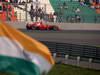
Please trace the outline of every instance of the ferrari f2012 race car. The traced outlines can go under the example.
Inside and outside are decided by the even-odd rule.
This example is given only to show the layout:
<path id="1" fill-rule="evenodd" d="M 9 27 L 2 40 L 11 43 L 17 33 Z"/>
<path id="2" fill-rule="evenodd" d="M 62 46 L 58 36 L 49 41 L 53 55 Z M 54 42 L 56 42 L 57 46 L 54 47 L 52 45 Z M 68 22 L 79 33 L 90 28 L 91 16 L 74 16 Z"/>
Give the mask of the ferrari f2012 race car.
<path id="1" fill-rule="evenodd" d="M 44 25 L 42 21 L 38 22 L 36 22 L 31 24 L 29 23 L 28 22 L 26 26 L 27 30 L 52 30 L 57 31 L 55 30 L 60 30 L 60 28 L 59 27 L 54 25 L 45 24 Z"/>

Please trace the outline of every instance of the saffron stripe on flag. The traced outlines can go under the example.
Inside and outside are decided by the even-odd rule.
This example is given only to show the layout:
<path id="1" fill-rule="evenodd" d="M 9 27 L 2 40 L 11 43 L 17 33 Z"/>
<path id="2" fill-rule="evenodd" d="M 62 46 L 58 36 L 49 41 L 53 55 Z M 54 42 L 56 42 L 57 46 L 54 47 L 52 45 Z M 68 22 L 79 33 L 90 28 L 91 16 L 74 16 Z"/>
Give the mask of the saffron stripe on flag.
<path id="1" fill-rule="evenodd" d="M 39 54 L 45 58 L 53 65 L 54 64 L 54 60 L 52 59 L 50 51 L 48 50 L 48 48 L 44 45 L 39 42 L 27 36 L 21 32 L 10 26 L 11 26 L 5 23 L 0 24 L 0 27 L 3 32 L 0 32 L 0 34 L 2 34 L 2 36 L 5 36 L 13 40 L 17 40 L 23 46 L 24 49 L 30 52 Z M 1 35 L 0 35 L 1 36 Z"/>

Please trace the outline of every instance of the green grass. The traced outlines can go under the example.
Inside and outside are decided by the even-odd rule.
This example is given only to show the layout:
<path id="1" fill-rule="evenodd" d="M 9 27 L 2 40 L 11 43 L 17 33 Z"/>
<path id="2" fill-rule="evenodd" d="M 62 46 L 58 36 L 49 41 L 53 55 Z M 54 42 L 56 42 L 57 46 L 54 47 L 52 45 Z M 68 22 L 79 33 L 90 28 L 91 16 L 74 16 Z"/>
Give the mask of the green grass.
<path id="1" fill-rule="evenodd" d="M 100 75 L 100 70 L 96 70 L 85 68 L 78 67 L 69 65 L 61 64 L 56 64 L 48 74 L 49 75 Z"/>

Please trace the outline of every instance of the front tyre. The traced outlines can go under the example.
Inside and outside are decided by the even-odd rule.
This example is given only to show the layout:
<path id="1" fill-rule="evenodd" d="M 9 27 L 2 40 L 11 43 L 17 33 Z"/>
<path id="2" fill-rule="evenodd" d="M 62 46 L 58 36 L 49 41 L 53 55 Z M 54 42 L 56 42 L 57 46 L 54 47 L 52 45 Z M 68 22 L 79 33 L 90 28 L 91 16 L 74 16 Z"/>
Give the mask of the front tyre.
<path id="1" fill-rule="evenodd" d="M 51 28 L 55 31 L 57 31 L 59 29 L 56 27 Z"/>

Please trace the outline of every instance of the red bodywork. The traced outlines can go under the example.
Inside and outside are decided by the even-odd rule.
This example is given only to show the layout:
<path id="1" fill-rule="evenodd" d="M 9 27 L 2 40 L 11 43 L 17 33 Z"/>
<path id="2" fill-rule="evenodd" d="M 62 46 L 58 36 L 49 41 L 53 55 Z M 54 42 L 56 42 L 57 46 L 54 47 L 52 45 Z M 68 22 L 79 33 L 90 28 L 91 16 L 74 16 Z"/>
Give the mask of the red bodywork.
<path id="1" fill-rule="evenodd" d="M 58 26 L 53 25 L 43 24 L 42 21 L 40 22 L 36 22 L 32 24 L 29 24 L 29 22 L 26 26 L 27 29 L 30 30 L 28 29 L 33 30 L 60 30 Z"/>

